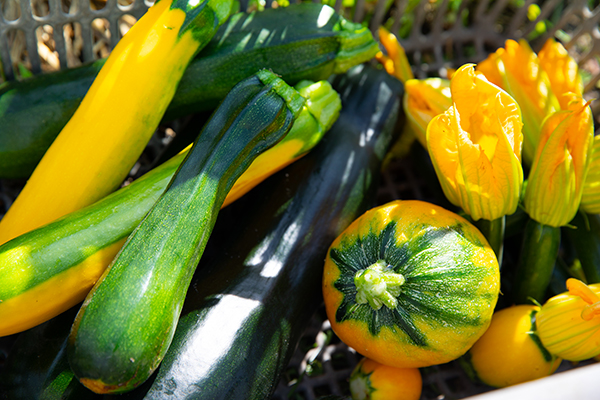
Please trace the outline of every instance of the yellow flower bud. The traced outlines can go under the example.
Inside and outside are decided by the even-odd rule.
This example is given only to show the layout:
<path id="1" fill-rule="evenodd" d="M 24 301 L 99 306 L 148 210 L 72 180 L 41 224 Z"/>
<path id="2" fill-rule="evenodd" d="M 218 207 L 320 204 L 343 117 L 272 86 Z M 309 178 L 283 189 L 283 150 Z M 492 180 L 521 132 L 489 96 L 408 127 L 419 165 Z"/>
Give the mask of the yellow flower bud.
<path id="1" fill-rule="evenodd" d="M 405 86 L 405 91 L 403 99 L 403 106 L 408 122 L 420 143 L 427 149 L 426 136 L 426 130 L 429 123 L 434 117 L 448 110 L 452 105 L 452 101 L 450 91 L 450 81 L 442 78 L 428 78 L 423 80 L 413 79 L 406 81 Z"/>
<path id="2" fill-rule="evenodd" d="M 552 91 L 547 73 L 541 68 L 538 57 L 532 50 L 527 42 L 523 39 L 518 42 L 511 40 L 505 41 L 505 47 L 492 54 L 483 62 L 478 65 L 477 70 L 485 75 L 489 80 L 505 90 L 516 100 L 522 110 L 524 143 L 523 144 L 523 157 L 527 163 L 531 163 L 539 140 L 540 128 L 544 119 L 550 114 L 560 109 L 558 102 Z"/>
<path id="3" fill-rule="evenodd" d="M 567 281 L 568 292 L 552 297 L 542 306 L 536 317 L 536 323 L 539 337 L 546 349 L 557 356 L 570 361 L 579 361 L 591 358 L 600 354 L 600 296 L 600 284 L 585 285 L 582 281 L 570 277 Z"/>
<path id="4" fill-rule="evenodd" d="M 572 95 L 567 110 L 557 112 L 548 117 L 544 122 L 541 133 L 540 142 L 535 155 L 529 177 L 524 199 L 524 207 L 531 218 L 542 224 L 554 227 L 559 227 L 565 225 L 575 216 L 580 204 L 589 161 L 591 155 L 593 135 L 593 117 L 589 104 L 579 97 Z"/>
<path id="5" fill-rule="evenodd" d="M 505 92 L 485 79 L 483 75 L 475 73 L 473 64 L 466 64 L 459 68 L 453 76 L 450 83 L 453 105 L 444 113 L 433 118 L 427 129 L 427 146 L 439 180 L 446 196 L 452 203 L 463 208 L 474 220 L 480 219 L 493 220 L 515 212 L 523 183 L 523 173 L 521 164 L 522 126 L 520 110 L 516 102 Z"/>
<path id="6" fill-rule="evenodd" d="M 596 135 L 593 139 L 591 156 L 589 161 L 587 174 L 583 186 L 583 192 L 580 205 L 581 209 L 587 213 L 592 214 L 600 214 L 600 135 Z"/>
<path id="7" fill-rule="evenodd" d="M 568 109 L 568 105 L 569 97 L 564 95 L 568 93 L 574 93 L 579 96 L 583 96 L 584 87 L 577 63 L 568 53 L 566 49 L 560 44 L 551 38 L 546 41 L 544 46 L 538 55 L 540 65 L 547 74 L 553 91 L 560 105 L 561 109 Z"/>
<path id="8" fill-rule="evenodd" d="M 389 74 L 396 77 L 403 83 L 410 79 L 415 78 L 405 53 L 404 49 L 398 41 L 396 36 L 383 27 L 380 27 L 378 31 L 379 39 L 386 51 L 387 56 L 381 52 L 376 55 L 376 59 L 383 64 L 384 67 Z"/>

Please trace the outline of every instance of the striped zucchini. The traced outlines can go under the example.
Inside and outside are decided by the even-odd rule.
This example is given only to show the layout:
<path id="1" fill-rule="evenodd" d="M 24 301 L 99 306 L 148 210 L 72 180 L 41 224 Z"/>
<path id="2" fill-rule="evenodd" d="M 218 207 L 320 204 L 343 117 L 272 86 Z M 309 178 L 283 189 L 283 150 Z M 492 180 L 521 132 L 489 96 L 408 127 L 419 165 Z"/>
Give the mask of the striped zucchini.
<path id="1" fill-rule="evenodd" d="M 370 59 L 379 49 L 369 30 L 358 24 L 351 23 L 340 16 L 329 6 L 313 3 L 301 3 L 257 12 L 236 14 L 224 23 L 209 43 L 193 60 L 185 71 L 173 98 L 166 111 L 163 120 L 169 120 L 199 111 L 214 110 L 219 102 L 236 83 L 263 68 L 268 68 L 280 75 L 289 84 L 295 84 L 302 80 L 320 81 L 327 78 L 333 73 L 343 72 L 351 66 Z M 95 63 L 54 73 L 41 75 L 21 82 L 13 81 L 0 86 L 0 178 L 25 178 L 29 176 L 47 149 L 75 111 L 105 61 L 100 60 Z"/>
<path id="2" fill-rule="evenodd" d="M 257 155 L 277 142 L 288 132 L 306 100 L 271 72 L 263 70 L 236 85 L 214 113 L 164 192 L 131 235 L 121 250 L 87 296 L 76 318 L 70 333 L 67 349 L 69 364 L 81 383 L 96 393 L 117 393 L 129 391 L 145 381 L 158 366 L 170 345 L 192 275 L 203 252 L 225 197 L 235 182 Z"/>
<path id="3" fill-rule="evenodd" d="M 137 160 L 157 127 L 173 95 L 186 67 L 199 50 L 207 44 L 223 21 L 228 18 L 233 0 L 158 0 L 118 44 L 117 44 L 76 111 L 49 148 L 13 204 L 0 222 L 0 244 L 31 230 L 44 225 L 64 215 L 93 203 L 118 188 Z"/>
<path id="4" fill-rule="evenodd" d="M 121 247 L 127 237 L 139 223 L 161 194 L 188 152 L 186 150 L 137 180 L 94 204 L 10 241 L 0 247 L 0 336 L 10 335 L 32 327 L 53 317 L 82 301 Z M 252 164 L 236 182 L 225 200 L 224 205 L 232 202 L 266 177 L 307 153 L 323 136 L 338 116 L 341 106 L 339 95 L 326 80 L 315 83 L 302 82 L 295 86 L 301 95 L 308 99 L 305 106 L 288 134 L 282 141 L 256 158 Z"/>
<path id="5" fill-rule="evenodd" d="M 212 246 L 212 262 L 202 264 L 193 280 L 174 339 L 150 389 L 131 392 L 131 398 L 139 399 L 188 398 L 214 400 L 259 400 L 271 398 L 290 358 L 312 316 L 322 301 L 320 293 L 322 264 L 330 241 L 374 202 L 382 160 L 398 132 L 394 129 L 403 88 L 402 84 L 381 69 L 359 66 L 334 79 L 332 86 L 342 94 L 343 108 L 339 119 L 316 149 L 306 157 L 271 179 L 251 194 L 232 214 L 246 216 L 236 229 L 220 226 L 224 238 Z"/>

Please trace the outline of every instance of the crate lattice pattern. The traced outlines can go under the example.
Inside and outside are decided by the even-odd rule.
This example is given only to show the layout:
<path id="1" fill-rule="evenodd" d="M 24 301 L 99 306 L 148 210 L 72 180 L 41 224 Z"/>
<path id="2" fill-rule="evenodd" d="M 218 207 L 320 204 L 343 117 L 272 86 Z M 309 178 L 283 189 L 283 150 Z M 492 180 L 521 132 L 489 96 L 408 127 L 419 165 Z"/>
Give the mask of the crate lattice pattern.
<path id="1" fill-rule="evenodd" d="M 466 62 L 478 62 L 503 45 L 506 39 L 533 38 L 539 24 L 546 20 L 547 31 L 531 40 L 532 48 L 538 51 L 548 37 L 558 37 L 588 75 L 586 90 L 588 98 L 599 98 L 598 92 L 600 41 L 600 7 L 597 1 L 576 0 L 564 2 L 556 0 L 539 1 L 523 0 L 519 8 L 516 0 L 451 1 L 380 0 L 376 1 L 357 0 L 353 8 L 344 8 L 341 0 L 328 3 L 347 18 L 356 21 L 366 21 L 373 32 L 382 24 L 398 34 L 410 60 L 416 77 L 442 76 L 447 68 L 455 68 Z M 142 0 L 0 0 L 0 58 L 2 62 L 1 80 L 22 79 L 21 65 L 34 74 L 76 66 L 105 56 L 127 30 L 153 3 Z M 332 333 L 321 308 L 312 320 L 278 387 L 272 400 L 313 400 L 329 394 L 349 395 L 348 377 L 361 356 L 345 345 Z M 395 199 L 426 199 L 439 198 L 439 189 L 430 185 L 431 179 L 424 179 L 422 168 L 416 168 L 411 158 L 393 161 L 383 175 L 379 195 L 380 204 Z M 470 381 L 456 362 L 422 369 L 424 387 L 422 400 L 458 399 L 493 390 Z M 133 170 L 132 176 L 152 162 L 168 142 L 165 127 L 161 127 L 151 141 L 144 156 Z M 0 179 L 0 217 L 5 213 L 23 185 L 24 181 Z M 14 337 L 0 338 L 0 371 Z M 527 13 L 529 5 L 539 5 L 539 15 L 529 20 Z M 258 4 L 243 0 L 240 4 L 241 10 L 253 10 Z M 597 100 L 591 104 L 595 115 L 600 115 L 600 106 Z M 259 6 L 276 7 L 277 1 L 265 0 Z M 563 362 L 558 371 L 574 368 L 571 363 Z"/>

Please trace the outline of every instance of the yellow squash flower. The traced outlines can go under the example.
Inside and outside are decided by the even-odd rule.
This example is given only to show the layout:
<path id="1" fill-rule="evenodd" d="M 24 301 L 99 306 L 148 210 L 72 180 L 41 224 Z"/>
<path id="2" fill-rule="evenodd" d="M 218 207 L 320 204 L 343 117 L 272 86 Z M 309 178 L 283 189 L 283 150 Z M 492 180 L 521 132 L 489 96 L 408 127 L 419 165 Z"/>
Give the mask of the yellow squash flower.
<path id="1" fill-rule="evenodd" d="M 477 66 L 477 70 L 485 75 L 488 80 L 507 91 L 518 103 L 523 113 L 523 133 L 524 137 L 523 150 L 523 157 L 527 163 L 531 163 L 539 140 L 540 130 L 543 121 L 547 116 L 560 108 L 558 102 L 551 89 L 550 81 L 546 72 L 541 68 L 538 57 L 532 50 L 527 42 L 523 39 L 518 42 L 513 40 L 506 40 L 505 47 L 498 50 Z"/>
<path id="2" fill-rule="evenodd" d="M 514 213 L 517 207 L 523 181 L 523 173 L 521 164 L 522 128 L 520 109 L 516 102 L 505 92 L 485 79 L 483 75 L 476 73 L 472 64 L 466 64 L 459 68 L 453 76 L 450 85 L 453 104 L 446 112 L 433 118 L 427 129 L 427 146 L 439 180 L 446 196 L 452 203 L 463 208 L 474 220 L 484 219 L 493 220 Z"/>
<path id="3" fill-rule="evenodd" d="M 588 171 L 584 183 L 582 196 L 580 206 L 582 210 L 589 214 L 600 214 L 600 135 L 596 135 L 593 139 L 591 157 L 588 166 Z"/>
<path id="4" fill-rule="evenodd" d="M 376 58 L 384 67 L 389 74 L 396 77 L 403 83 L 410 79 L 415 78 L 405 53 L 404 49 L 398 41 L 396 36 L 383 27 L 380 27 L 378 31 L 379 39 L 386 51 L 387 55 L 384 55 L 382 51 L 376 54 Z"/>
<path id="5" fill-rule="evenodd" d="M 403 107 L 409 124 L 421 144 L 427 149 L 426 136 L 427 125 L 434 117 L 448 110 L 452 105 L 452 100 L 450 92 L 450 80 L 439 78 L 428 78 L 426 79 L 411 79 L 405 82 L 405 90 L 403 100 Z"/>
<path id="6" fill-rule="evenodd" d="M 562 110 L 568 109 L 569 97 L 564 95 L 568 93 L 574 93 L 579 96 L 583 96 L 584 87 L 577 63 L 568 53 L 562 44 L 551 38 L 546 41 L 544 46 L 538 55 L 540 65 L 548 76 L 551 86 L 552 91 L 556 97 Z"/>
<path id="7" fill-rule="evenodd" d="M 600 354 L 600 284 L 585 285 L 582 281 L 570 277 L 567 281 L 568 292 L 550 298 L 541 308 L 536 317 L 536 324 L 539 338 L 546 349 L 551 353 L 557 356 L 570 361 L 579 361 L 591 358 Z"/>
<path id="8" fill-rule="evenodd" d="M 554 227 L 559 227 L 565 225 L 575 216 L 580 204 L 589 161 L 591 155 L 593 136 L 593 118 L 589 103 L 584 102 L 583 98 L 572 95 L 567 110 L 559 111 L 548 117 L 544 122 L 541 132 L 540 142 L 535 155 L 529 177 L 524 199 L 525 209 L 531 218 L 542 224 Z"/>

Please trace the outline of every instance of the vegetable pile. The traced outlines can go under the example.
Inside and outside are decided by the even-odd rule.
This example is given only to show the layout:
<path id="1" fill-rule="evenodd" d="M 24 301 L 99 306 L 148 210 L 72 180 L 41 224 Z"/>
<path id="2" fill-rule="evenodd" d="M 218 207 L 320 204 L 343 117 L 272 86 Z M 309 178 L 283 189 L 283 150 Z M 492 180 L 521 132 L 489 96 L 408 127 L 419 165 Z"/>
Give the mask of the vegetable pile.
<path id="1" fill-rule="evenodd" d="M 377 40 L 366 26 L 346 20 L 329 6 L 308 2 L 249 13 L 235 13 L 232 0 L 158 0 L 103 61 L 0 86 L 0 179 L 27 179 L 26 185 L 0 222 L 0 335 L 17 337 L 0 377 L 0 392 L 12 399 L 270 399 L 313 314 L 323 305 L 333 333 L 363 357 L 348 380 L 348 394 L 354 399 L 419 399 L 422 393 L 422 368 L 456 361 L 473 381 L 492 387 L 509 386 L 553 374 L 563 360 L 578 362 L 600 355 L 600 224 L 597 192 L 600 162 L 592 112 L 577 66 L 559 42 L 551 40 L 536 54 L 526 41 L 511 41 L 477 64 L 464 64 L 444 77 L 417 79 L 395 35 L 380 27 Z M 377 201 L 381 174 L 392 160 L 418 154 L 426 160 L 438 197 Z M 178 134 L 168 153 L 174 155 L 131 182 L 123 183 L 160 123 L 185 119 L 192 134 Z"/>

